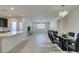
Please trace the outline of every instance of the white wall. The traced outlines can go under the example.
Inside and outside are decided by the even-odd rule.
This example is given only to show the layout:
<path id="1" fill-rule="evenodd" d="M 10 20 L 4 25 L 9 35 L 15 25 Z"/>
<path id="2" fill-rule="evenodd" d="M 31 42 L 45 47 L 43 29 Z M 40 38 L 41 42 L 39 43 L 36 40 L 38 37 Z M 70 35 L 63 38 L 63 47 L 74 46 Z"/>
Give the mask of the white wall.
<path id="1" fill-rule="evenodd" d="M 70 12 L 67 18 L 67 31 L 78 32 L 79 32 L 79 9 L 75 9 L 74 11 Z"/>

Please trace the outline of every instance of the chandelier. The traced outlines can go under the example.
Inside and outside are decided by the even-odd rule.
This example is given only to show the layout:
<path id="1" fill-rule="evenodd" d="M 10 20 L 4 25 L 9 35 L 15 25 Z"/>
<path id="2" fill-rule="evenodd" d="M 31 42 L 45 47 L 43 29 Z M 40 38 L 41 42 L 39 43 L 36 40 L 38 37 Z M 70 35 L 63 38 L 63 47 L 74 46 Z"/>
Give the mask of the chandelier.
<path id="1" fill-rule="evenodd" d="M 63 11 L 59 12 L 59 16 L 62 17 L 66 17 L 64 16 L 68 15 L 69 12 L 66 10 L 65 11 L 65 6 L 64 5 L 60 5 L 63 7 Z"/>

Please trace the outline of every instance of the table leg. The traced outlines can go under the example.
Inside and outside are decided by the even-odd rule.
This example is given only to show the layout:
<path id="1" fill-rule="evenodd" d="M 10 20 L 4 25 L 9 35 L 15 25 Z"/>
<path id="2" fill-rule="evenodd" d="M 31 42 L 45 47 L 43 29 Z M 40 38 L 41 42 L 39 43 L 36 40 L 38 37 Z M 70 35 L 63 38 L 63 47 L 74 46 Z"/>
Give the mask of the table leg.
<path id="1" fill-rule="evenodd" d="M 68 52 L 68 41 L 66 41 L 67 48 L 66 46 Z"/>

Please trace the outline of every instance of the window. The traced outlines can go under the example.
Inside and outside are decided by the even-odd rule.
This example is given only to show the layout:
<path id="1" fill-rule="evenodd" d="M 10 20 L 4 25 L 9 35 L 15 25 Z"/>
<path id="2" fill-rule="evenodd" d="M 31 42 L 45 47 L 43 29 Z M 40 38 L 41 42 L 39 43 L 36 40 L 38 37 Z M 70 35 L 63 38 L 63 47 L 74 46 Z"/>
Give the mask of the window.
<path id="1" fill-rule="evenodd" d="M 37 29 L 45 29 L 45 24 L 37 24 Z"/>
<path id="2" fill-rule="evenodd" d="M 12 31 L 16 31 L 17 29 L 17 25 L 16 21 L 13 21 L 12 24 Z"/>

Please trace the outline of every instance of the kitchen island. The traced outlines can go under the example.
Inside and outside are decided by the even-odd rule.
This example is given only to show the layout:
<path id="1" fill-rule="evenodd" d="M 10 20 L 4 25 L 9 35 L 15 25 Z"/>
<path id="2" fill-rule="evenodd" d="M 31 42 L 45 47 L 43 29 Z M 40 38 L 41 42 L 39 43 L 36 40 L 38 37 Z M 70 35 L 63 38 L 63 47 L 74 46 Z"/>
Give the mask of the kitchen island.
<path id="1" fill-rule="evenodd" d="M 2 53 L 4 53 L 9 51 L 22 41 L 25 39 L 23 37 L 25 36 L 25 32 L 21 31 L 10 31 L 12 32 L 0 33 L 0 53 L 4 52 Z"/>

